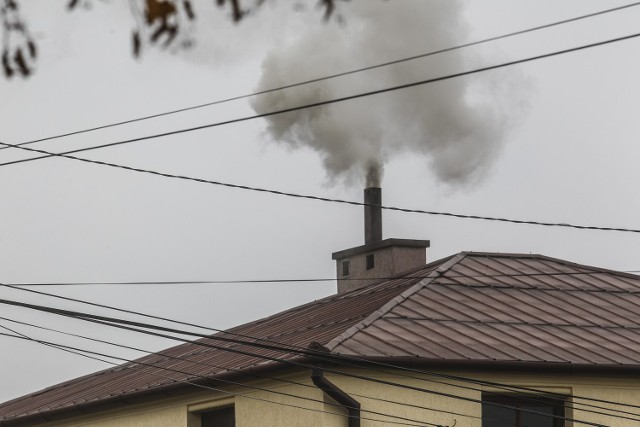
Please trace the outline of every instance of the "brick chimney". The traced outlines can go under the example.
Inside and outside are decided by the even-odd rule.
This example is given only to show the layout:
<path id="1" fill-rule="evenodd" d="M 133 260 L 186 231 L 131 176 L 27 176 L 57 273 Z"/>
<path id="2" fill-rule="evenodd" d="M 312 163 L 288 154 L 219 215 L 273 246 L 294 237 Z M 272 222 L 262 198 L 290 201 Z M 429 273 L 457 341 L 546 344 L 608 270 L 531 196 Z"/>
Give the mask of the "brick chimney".
<path id="1" fill-rule="evenodd" d="M 338 284 L 338 293 L 342 293 L 369 285 L 412 269 L 426 265 L 426 248 L 430 246 L 430 242 L 426 240 L 396 239 L 382 239 L 382 211 L 381 188 L 374 187 L 364 189 L 364 226 L 365 244 L 360 246 L 333 253 L 331 258 L 336 260 L 336 265 Z"/>

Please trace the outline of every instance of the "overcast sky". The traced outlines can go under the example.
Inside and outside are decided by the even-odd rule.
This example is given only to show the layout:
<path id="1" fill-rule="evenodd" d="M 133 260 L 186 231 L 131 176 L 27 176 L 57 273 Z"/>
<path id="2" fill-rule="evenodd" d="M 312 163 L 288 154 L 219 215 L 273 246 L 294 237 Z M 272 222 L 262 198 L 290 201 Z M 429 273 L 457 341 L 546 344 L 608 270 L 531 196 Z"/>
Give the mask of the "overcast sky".
<path id="1" fill-rule="evenodd" d="M 95 1 L 92 8 L 66 13 L 63 1 L 35 0 L 21 2 L 41 53 L 34 77 L 0 81 L 0 142 L 17 143 L 205 103 L 254 91 L 265 73 L 279 66 L 283 83 L 335 73 L 515 31 L 628 3 L 610 0 L 469 0 L 452 9 L 450 0 L 356 0 L 339 6 L 343 19 L 324 23 L 314 1 L 273 3 L 234 26 L 226 12 L 212 7 L 213 1 L 194 0 L 199 14 L 195 48 L 185 51 L 146 50 L 138 61 L 130 56 L 131 17 L 123 1 Z M 385 137 L 375 145 L 384 162 L 383 203 L 390 206 L 518 219 L 640 229 L 640 199 L 636 194 L 639 178 L 640 39 L 631 40 L 467 77 L 414 89 L 415 108 L 424 113 L 425 133 L 444 123 L 433 117 L 447 103 L 445 138 L 473 125 L 484 148 L 459 169 L 465 179 L 450 179 L 442 170 L 449 148 L 393 148 L 414 123 L 384 122 Z M 332 278 L 335 273 L 330 253 L 362 244 L 362 208 L 298 199 L 164 178 L 57 158 L 0 167 L 0 281 L 4 283 Z M 260 119 L 83 153 L 82 157 L 181 175 L 310 195 L 361 200 L 364 181 L 359 169 L 339 176 L 326 168 L 327 152 L 295 141 L 277 141 L 265 120 Z M 625 271 L 640 270 L 640 234 L 518 225 L 384 211 L 384 236 L 432 240 L 427 259 L 434 260 L 462 251 L 539 253 L 581 263 Z M 334 293 L 335 282 L 277 284 L 217 284 L 201 285 L 48 287 L 39 289 L 223 329 Z M 640 7 L 401 65 L 408 82 L 468 70 L 638 32 Z M 109 365 L 30 343 L 0 336 L 0 402 Z M 207 124 L 255 114 L 250 102 L 243 100 L 33 145 L 56 152 Z M 2 306 L 0 316 L 156 350 L 173 344 Z M 382 88 L 399 77 L 393 71 L 326 82 L 312 94 L 319 98 Z M 353 102 L 347 107 L 360 131 L 376 129 L 375 113 L 400 99 L 401 94 L 383 94 Z M 0 320 L 0 324 L 28 335 L 130 358 L 143 354 L 94 344 Z M 0 288 L 0 297 L 95 312 L 92 308 Z M 373 28 L 379 40 L 363 39 L 352 45 L 347 41 L 362 28 Z M 476 145 L 449 138 L 457 156 L 466 156 Z M 0 163 L 32 155 L 12 149 L 0 151 Z M 321 36 L 337 42 L 319 48 L 311 42 Z M 472 91 L 465 103 L 455 98 L 463 87 Z M 339 115 L 329 107 L 323 111 L 328 117 Z M 295 99 L 301 92 L 291 92 L 282 99 Z"/>

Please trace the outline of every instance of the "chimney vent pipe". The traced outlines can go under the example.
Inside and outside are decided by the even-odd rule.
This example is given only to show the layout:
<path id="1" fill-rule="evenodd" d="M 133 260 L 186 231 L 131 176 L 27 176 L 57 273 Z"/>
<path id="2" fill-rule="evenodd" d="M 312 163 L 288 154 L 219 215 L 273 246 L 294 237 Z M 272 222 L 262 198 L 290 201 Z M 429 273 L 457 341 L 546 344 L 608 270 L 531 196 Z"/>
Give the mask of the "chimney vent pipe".
<path id="1" fill-rule="evenodd" d="M 382 241 L 382 211 L 381 188 L 377 187 L 370 187 L 364 189 L 365 216 L 364 220 L 365 230 L 365 245 Z"/>

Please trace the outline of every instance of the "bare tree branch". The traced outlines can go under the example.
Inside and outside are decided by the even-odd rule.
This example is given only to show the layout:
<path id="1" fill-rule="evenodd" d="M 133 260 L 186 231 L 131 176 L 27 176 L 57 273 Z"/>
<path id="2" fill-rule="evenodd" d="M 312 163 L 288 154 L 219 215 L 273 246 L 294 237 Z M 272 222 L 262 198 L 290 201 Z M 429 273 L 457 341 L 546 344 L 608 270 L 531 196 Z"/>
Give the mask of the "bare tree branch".
<path id="1" fill-rule="evenodd" d="M 37 50 L 35 42 L 31 36 L 26 25 L 19 12 L 18 2 L 15 0 L 2 0 L 0 7 L 0 20 L 2 24 L 2 66 L 4 74 L 8 79 L 17 74 L 27 77 L 32 73 L 37 55 Z"/>
<path id="2" fill-rule="evenodd" d="M 194 21 L 196 16 L 190 0 L 130 0 L 131 8 L 136 26 L 133 36 L 133 50 L 134 56 L 139 57 L 144 45 L 159 45 L 165 49 L 175 44 L 181 47 L 189 47 L 192 42 L 190 38 L 190 22 Z"/>
<path id="3" fill-rule="evenodd" d="M 158 46 L 164 49 L 182 49 L 190 47 L 194 41 L 192 37 L 193 24 L 198 14 L 191 0 L 129 0 L 134 22 L 134 28 L 132 38 L 132 48 L 134 57 L 138 58 L 147 47 Z M 0 0 L 0 23 L 2 27 L 2 41 L 1 64 L 4 75 L 8 78 L 18 75 L 28 77 L 33 73 L 37 54 L 37 47 L 20 12 L 18 0 Z M 251 10 L 246 4 L 250 0 L 213 0 L 219 8 L 229 7 L 233 21 L 238 22 L 246 18 Z M 315 0 L 324 13 L 324 19 L 327 20 L 336 15 L 337 2 L 350 0 Z M 88 9 L 92 3 L 87 0 L 66 0 L 66 9 L 72 11 L 82 6 Z M 253 8 L 258 9 L 270 0 L 253 0 Z"/>

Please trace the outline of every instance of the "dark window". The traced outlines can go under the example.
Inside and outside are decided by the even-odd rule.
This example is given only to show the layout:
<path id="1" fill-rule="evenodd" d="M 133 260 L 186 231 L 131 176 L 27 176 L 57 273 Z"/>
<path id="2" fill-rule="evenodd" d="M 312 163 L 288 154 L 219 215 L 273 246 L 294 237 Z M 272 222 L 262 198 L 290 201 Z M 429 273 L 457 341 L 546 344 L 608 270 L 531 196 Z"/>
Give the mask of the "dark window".
<path id="1" fill-rule="evenodd" d="M 374 268 L 375 264 L 374 254 L 370 254 L 366 256 L 366 269 L 369 270 Z"/>
<path id="2" fill-rule="evenodd" d="M 351 275 L 350 274 L 350 260 L 344 260 L 341 262 L 342 270 L 342 275 L 343 277 Z"/>
<path id="3" fill-rule="evenodd" d="M 201 413 L 201 427 L 235 427 L 235 414 L 234 407 L 226 407 L 224 408 L 218 409 Z"/>
<path id="4" fill-rule="evenodd" d="M 561 427 L 565 424 L 562 419 L 553 417 L 554 416 L 565 417 L 564 400 L 551 399 L 540 397 L 530 396 L 483 394 L 482 398 L 483 402 L 482 409 L 482 427 L 502 427 L 506 426 L 519 427 Z"/>

